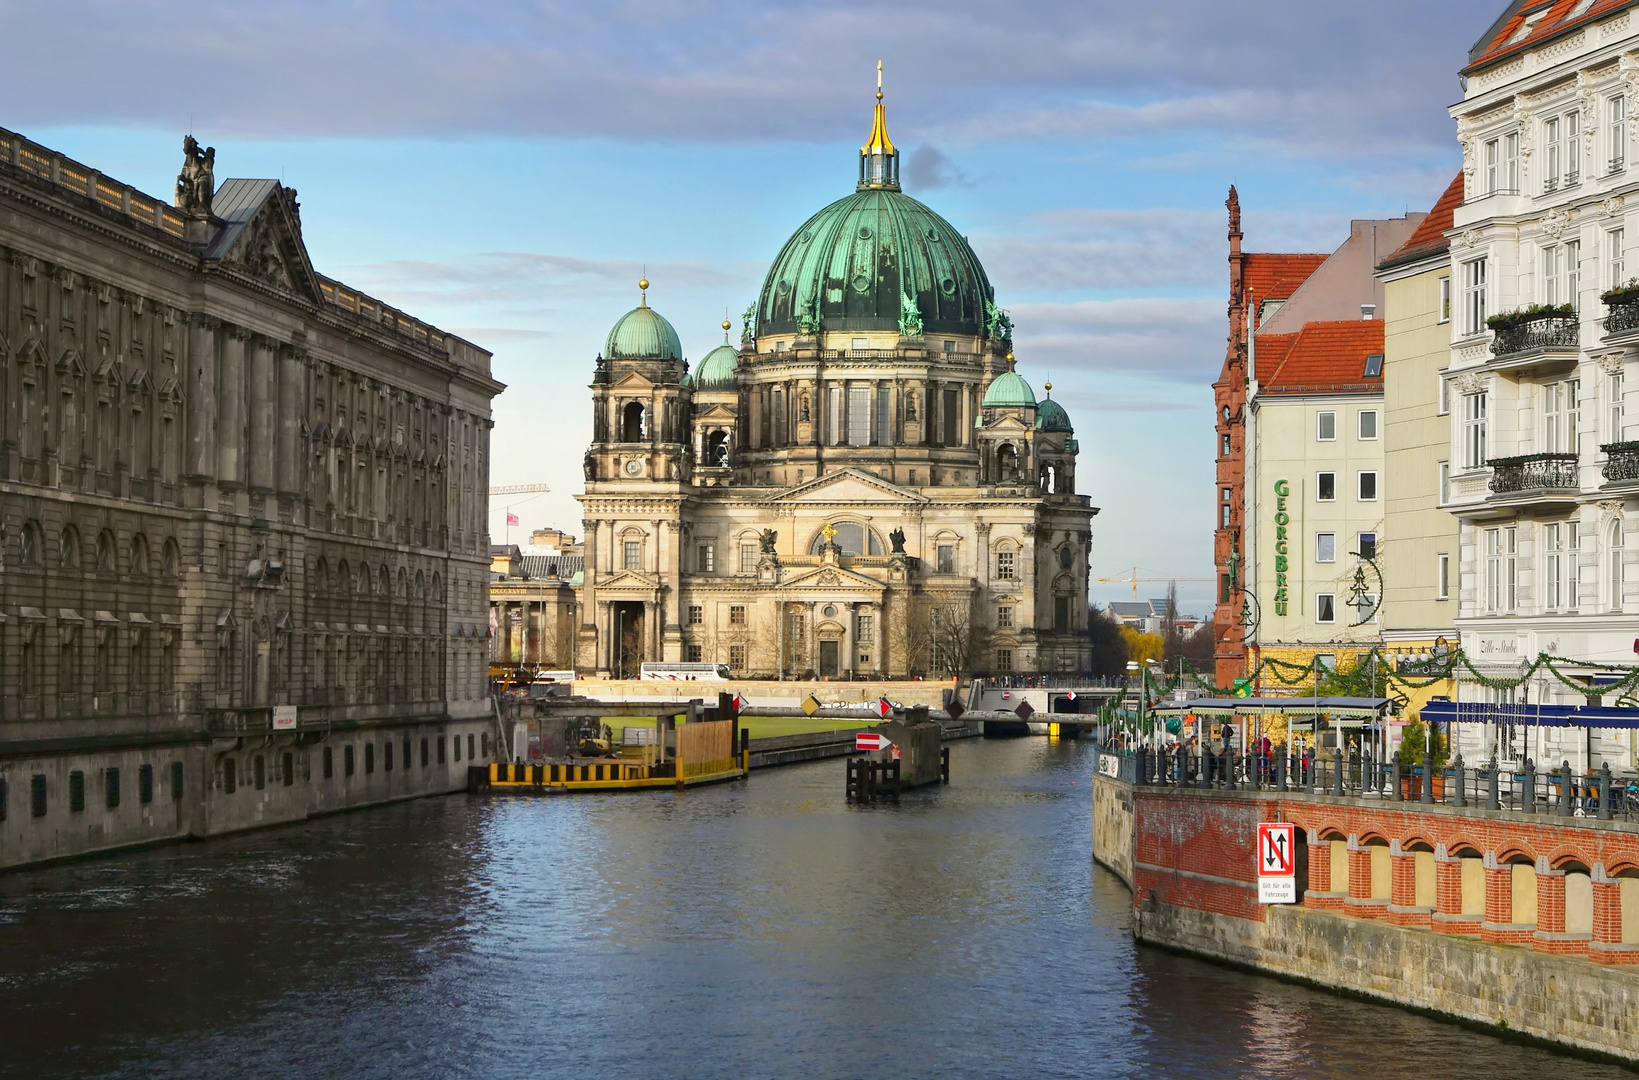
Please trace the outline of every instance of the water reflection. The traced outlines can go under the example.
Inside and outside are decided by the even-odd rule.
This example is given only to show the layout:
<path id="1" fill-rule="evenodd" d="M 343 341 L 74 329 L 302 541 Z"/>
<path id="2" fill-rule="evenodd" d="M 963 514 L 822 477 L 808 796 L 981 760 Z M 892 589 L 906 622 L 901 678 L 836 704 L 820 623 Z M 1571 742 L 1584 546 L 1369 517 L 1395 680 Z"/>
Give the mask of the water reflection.
<path id="1" fill-rule="evenodd" d="M 840 761 L 758 774 L 750 783 L 679 795 L 653 793 L 614 798 L 422 801 L 233 839 L 0 878 L 0 1071 L 39 1076 L 537 1077 L 568 1074 L 700 1077 L 1418 1076 L 1433 1052 L 1444 1075 L 1481 1077 L 1567 1067 L 1566 1059 L 1412 1016 L 1134 946 L 1125 928 L 1131 898 L 1109 874 L 1090 869 L 1088 762 L 1082 745 L 1026 741 L 954 745 L 952 786 L 919 794 L 899 806 L 845 806 Z M 1629 1075 L 1575 1063 L 1579 1076 Z"/>

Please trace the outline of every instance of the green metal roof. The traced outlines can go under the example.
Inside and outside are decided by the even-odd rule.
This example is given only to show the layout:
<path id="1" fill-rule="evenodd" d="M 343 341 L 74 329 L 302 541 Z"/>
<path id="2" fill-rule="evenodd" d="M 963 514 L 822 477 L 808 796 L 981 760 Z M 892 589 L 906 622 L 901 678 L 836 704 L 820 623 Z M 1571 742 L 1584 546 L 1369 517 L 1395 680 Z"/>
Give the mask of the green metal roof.
<path id="1" fill-rule="evenodd" d="M 766 277 L 756 309 L 758 334 L 795 333 L 809 328 L 837 331 L 896 331 L 912 305 L 920 317 L 924 333 L 984 334 L 991 317 L 992 289 L 983 267 L 964 237 L 930 208 L 897 190 L 876 188 L 858 191 L 827 206 L 804 223 L 783 247 Z"/>
<path id="2" fill-rule="evenodd" d="M 657 359 L 680 360 L 682 356 L 680 340 L 674 328 L 666 319 L 644 304 L 623 315 L 612 328 L 606 340 L 604 355 L 610 359 Z"/>
<path id="3" fill-rule="evenodd" d="M 738 351 L 727 343 L 713 349 L 700 362 L 692 377 L 692 384 L 696 390 L 703 391 L 733 390 L 737 388 Z"/>
<path id="4" fill-rule="evenodd" d="M 997 376 L 988 387 L 981 403 L 982 407 L 1035 407 L 1037 403 L 1031 388 L 1025 380 L 1015 372 L 1010 371 Z"/>
<path id="5" fill-rule="evenodd" d="M 1071 422 L 1064 408 L 1049 396 L 1038 403 L 1036 429 L 1049 432 L 1074 432 Z"/>

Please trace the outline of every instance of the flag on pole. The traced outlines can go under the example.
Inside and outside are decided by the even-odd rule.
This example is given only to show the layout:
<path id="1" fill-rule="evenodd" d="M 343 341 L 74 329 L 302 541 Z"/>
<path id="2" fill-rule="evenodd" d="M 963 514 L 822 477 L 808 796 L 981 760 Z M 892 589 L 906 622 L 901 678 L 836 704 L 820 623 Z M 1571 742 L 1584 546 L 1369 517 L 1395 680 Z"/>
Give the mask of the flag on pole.
<path id="1" fill-rule="evenodd" d="M 508 512 L 506 516 L 506 524 L 509 526 L 517 526 L 520 524 L 520 520 L 518 516 L 510 512 Z"/>
<path id="2" fill-rule="evenodd" d="M 878 702 L 876 708 L 880 716 L 885 718 L 889 716 L 893 708 L 884 695 Z"/>
<path id="3" fill-rule="evenodd" d="M 740 694 L 735 694 L 732 703 L 735 712 L 738 713 L 746 707 L 745 699 Z"/>

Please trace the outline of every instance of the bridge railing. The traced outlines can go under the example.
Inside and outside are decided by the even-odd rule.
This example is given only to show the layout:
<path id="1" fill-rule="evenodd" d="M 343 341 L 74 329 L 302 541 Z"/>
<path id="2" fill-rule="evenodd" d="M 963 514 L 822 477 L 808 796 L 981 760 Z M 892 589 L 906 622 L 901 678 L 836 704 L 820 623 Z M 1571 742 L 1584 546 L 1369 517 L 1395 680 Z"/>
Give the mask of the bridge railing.
<path id="1" fill-rule="evenodd" d="M 1138 785 L 1221 790 L 1267 790 L 1484 809 L 1533 815 L 1639 821 L 1639 775 L 1614 773 L 1607 762 L 1596 770 L 1577 772 L 1568 761 L 1542 770 L 1530 759 L 1517 763 L 1490 762 L 1476 767 L 1465 766 L 1460 757 L 1447 766 L 1407 765 L 1394 758 L 1384 761 L 1346 755 L 1339 751 L 1260 754 L 1255 752 L 1189 752 L 1180 746 L 1169 749 L 1114 749 L 1100 745 L 1100 772 Z M 1104 758 L 1112 758 L 1117 764 L 1107 767 Z"/>

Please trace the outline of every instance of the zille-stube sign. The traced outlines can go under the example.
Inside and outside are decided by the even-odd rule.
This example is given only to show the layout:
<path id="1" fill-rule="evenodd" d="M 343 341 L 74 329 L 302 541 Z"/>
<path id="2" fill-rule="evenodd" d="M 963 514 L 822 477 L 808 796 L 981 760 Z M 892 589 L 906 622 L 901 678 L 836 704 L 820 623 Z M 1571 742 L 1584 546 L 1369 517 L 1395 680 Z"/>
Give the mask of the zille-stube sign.
<path id="1" fill-rule="evenodd" d="M 1258 823 L 1256 835 L 1258 902 L 1262 904 L 1286 903 L 1297 903 L 1295 881 L 1295 825 L 1288 823 Z"/>
<path id="2" fill-rule="evenodd" d="M 293 730 L 297 729 L 298 711 L 297 706 L 289 705 L 280 705 L 273 708 L 272 726 L 274 730 Z"/>
<path id="3" fill-rule="evenodd" d="M 867 752 L 886 749 L 892 745 L 891 741 L 884 735 L 877 733 L 861 732 L 856 734 L 856 751 Z"/>

